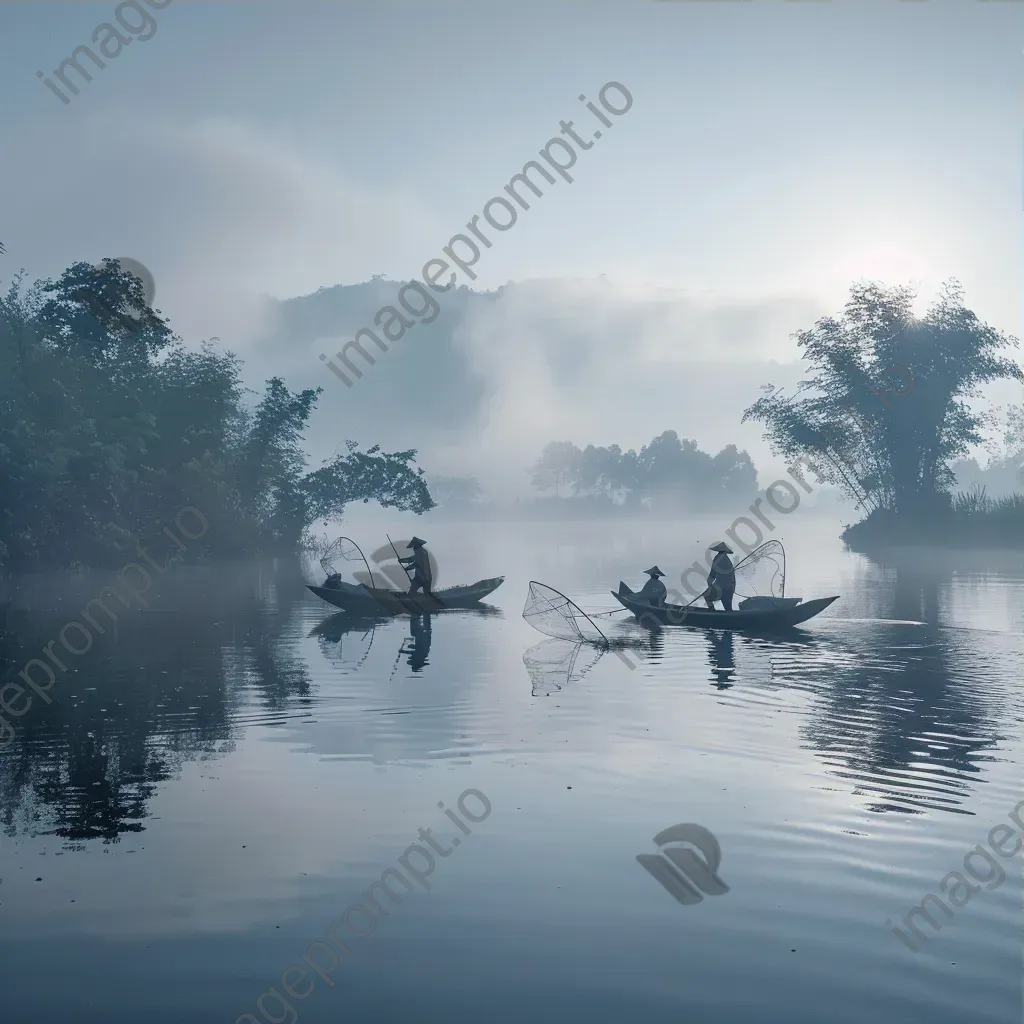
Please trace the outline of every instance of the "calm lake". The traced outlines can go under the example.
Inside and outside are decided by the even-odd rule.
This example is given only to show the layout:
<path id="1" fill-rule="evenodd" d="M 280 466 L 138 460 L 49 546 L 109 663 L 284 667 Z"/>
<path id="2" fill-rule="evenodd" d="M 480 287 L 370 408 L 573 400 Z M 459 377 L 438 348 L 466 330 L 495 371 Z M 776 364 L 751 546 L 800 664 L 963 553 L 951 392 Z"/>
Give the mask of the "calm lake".
<path id="1" fill-rule="evenodd" d="M 671 585 L 733 517 L 677 523 L 481 524 L 393 518 L 347 528 L 368 553 L 391 537 L 425 536 L 439 566 L 438 587 L 505 573 L 491 612 L 350 622 L 303 588 L 323 580 L 317 563 L 194 566 L 187 556 L 82 656 L 66 655 L 49 707 L 39 699 L 14 723 L 18 738 L 0 757 L 0 968 L 5 1020 L 118 1024 L 245 1021 L 606 1022 L 677 1019 L 724 1022 L 1019 1022 L 1022 1018 L 1022 856 L 1001 860 L 1002 883 L 976 858 L 977 893 L 913 951 L 890 930 L 967 857 L 1022 801 L 1024 557 L 987 552 L 921 552 L 875 561 L 844 551 L 836 520 L 810 516 L 785 523 L 788 596 L 842 598 L 792 637 L 771 640 L 672 627 L 651 635 L 620 614 L 598 619 L 613 635 L 636 638 L 627 660 L 547 640 L 520 618 L 531 578 L 561 589 L 590 611 L 616 608 L 609 591 L 657 561 Z M 8 613 L 3 668 L 17 672 L 109 581 L 109 574 L 29 579 Z M 653 837 L 676 824 L 697 824 L 718 840 L 720 887 L 682 903 L 636 857 L 659 854 Z M 396 901 L 378 883 L 388 867 L 415 881 L 412 893 L 388 875 Z"/>

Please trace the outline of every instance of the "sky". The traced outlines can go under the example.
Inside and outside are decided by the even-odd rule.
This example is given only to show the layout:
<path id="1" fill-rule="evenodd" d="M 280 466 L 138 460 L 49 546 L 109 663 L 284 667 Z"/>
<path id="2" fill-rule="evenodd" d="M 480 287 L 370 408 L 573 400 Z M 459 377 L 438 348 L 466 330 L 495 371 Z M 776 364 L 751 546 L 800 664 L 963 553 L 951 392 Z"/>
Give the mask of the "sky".
<path id="1" fill-rule="evenodd" d="M 794 381 L 801 371 L 791 333 L 840 310 L 853 281 L 866 278 L 920 287 L 923 299 L 950 276 L 963 282 L 968 305 L 995 327 L 1020 335 L 1021 73 L 1024 56 L 1024 5 L 1014 0 L 790 0 L 742 2 L 432 2 L 263 3 L 174 0 L 150 12 L 157 30 L 145 29 L 66 105 L 40 80 L 114 15 L 116 4 L 38 2 L 0 6 L 0 92 L 3 276 L 53 277 L 74 260 L 130 255 L 153 271 L 159 307 L 190 346 L 212 336 L 251 361 L 253 373 L 283 372 L 290 385 L 326 388 L 310 432 L 315 455 L 347 431 L 373 444 L 372 429 L 317 358 L 326 341 L 268 354 L 267 297 L 286 299 L 380 275 L 411 279 L 570 120 L 591 145 L 570 171 L 481 254 L 473 288 L 523 285 L 498 313 L 457 324 L 458 345 L 486 383 L 479 410 L 461 433 L 402 415 L 402 394 L 391 396 L 395 427 L 434 472 L 476 472 L 490 484 L 525 481 L 525 464 L 552 438 L 636 447 L 670 427 L 713 450 L 735 441 L 763 465 L 773 461 L 756 424 L 738 423 L 761 383 Z M 550 323 L 572 323 L 572 344 L 590 346 L 587 374 L 555 373 Z M 610 80 L 626 86 L 633 105 L 605 129 L 585 107 Z M 994 390 L 998 402 L 1022 401 L 1017 385 Z"/>

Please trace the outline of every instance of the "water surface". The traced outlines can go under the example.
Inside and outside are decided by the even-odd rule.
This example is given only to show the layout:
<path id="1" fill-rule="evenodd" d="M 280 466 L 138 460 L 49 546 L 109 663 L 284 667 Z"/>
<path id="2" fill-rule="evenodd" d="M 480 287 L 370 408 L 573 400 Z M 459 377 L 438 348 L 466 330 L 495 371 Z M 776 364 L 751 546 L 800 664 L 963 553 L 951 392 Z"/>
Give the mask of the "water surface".
<path id="1" fill-rule="evenodd" d="M 49 708 L 39 701 L 15 722 L 19 738 L 0 758 L 0 972 L 9 1020 L 101 1022 L 354 1020 L 623 1021 L 670 1013 L 723 1022 L 1015 1022 L 1021 1020 L 1021 857 L 1004 861 L 1006 881 L 976 895 L 913 953 L 890 930 L 1010 814 L 1020 800 L 1024 560 L 991 553 L 897 553 L 877 562 L 843 551 L 834 521 L 787 523 L 788 594 L 807 598 L 837 593 L 842 599 L 795 636 L 774 640 L 679 628 L 651 634 L 612 616 L 597 621 L 634 644 L 625 660 L 546 641 L 520 618 L 529 579 L 550 583 L 594 611 L 615 607 L 607 591 L 655 562 L 675 577 L 727 523 L 446 524 L 425 519 L 357 532 L 369 552 L 389 533 L 426 535 L 440 565 L 439 586 L 504 573 L 490 612 L 352 622 L 308 593 L 302 581 L 321 582 L 316 564 L 183 565 L 60 676 Z M 663 828 L 693 822 L 717 836 L 725 892 L 683 905 L 636 862 Z M 3 660 L 16 670 L 50 641 L 107 579 L 33 579 L 9 611 Z M 424 885 L 394 904 L 381 893 L 373 925 L 357 912 L 342 916 L 420 837 L 424 828 L 442 851 Z M 303 998 L 285 996 L 281 974 L 305 953 L 330 968 L 326 931 L 346 943 L 334 973 L 285 979 Z M 465 796 L 464 832 L 445 815 L 469 789 L 485 796 Z"/>

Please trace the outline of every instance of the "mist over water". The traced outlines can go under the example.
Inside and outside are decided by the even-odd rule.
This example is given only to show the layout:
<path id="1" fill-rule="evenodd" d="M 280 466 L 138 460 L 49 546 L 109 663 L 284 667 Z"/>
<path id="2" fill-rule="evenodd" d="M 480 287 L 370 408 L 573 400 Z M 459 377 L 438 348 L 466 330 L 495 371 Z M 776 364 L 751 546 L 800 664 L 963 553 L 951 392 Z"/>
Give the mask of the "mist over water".
<path id="1" fill-rule="evenodd" d="M 992 2 L 700 3 L 641 0 L 243 4 L 99 0 L 0 5 L 0 117 L 5 149 L 0 251 L 0 1022 L 279 1024 L 693 1022 L 706 1024 L 1022 1024 L 1024 805 L 1024 367 L 1020 354 L 1020 67 L 1024 4 Z M 646 571 L 689 609 L 661 607 Z M 706 586 L 728 606 L 736 580 L 736 612 L 703 608 Z"/>
<path id="2" fill-rule="evenodd" d="M 586 652 L 564 673 L 520 615 L 529 578 L 554 582 L 589 612 L 613 608 L 608 581 L 634 582 L 655 557 L 670 574 L 698 552 L 680 538 L 711 538 L 715 521 L 429 525 L 441 586 L 506 569 L 490 613 L 448 612 L 417 618 L 354 619 L 319 602 L 303 586 L 320 568 L 289 561 L 184 567 L 61 680 L 54 705 L 33 708 L 18 721 L 19 740 L 0 763 L 0 882 L 11 1014 L 106 1020 L 232 1019 L 242 1013 L 429 826 L 443 843 L 461 835 L 435 808 L 473 787 L 485 793 L 494 810 L 432 874 L 430 890 L 409 895 L 338 967 L 335 990 L 323 984 L 295 1010 L 308 1021 L 426 1006 L 432 1020 L 460 994 L 466 1011 L 498 1021 L 521 1020 L 544 1000 L 600 1021 L 675 1004 L 714 1006 L 716 1019 L 817 1021 L 827 993 L 830 1020 L 860 1021 L 897 1001 L 915 1005 L 922 1019 L 1012 1021 L 1019 1005 L 1019 881 L 1008 863 L 1009 882 L 975 899 L 913 955 L 889 930 L 1017 805 L 1021 754 L 1024 563 L 978 564 L 975 556 L 898 555 L 880 564 L 842 550 L 831 521 L 809 517 L 789 531 L 787 595 L 843 597 L 798 633 L 777 639 L 694 629 L 647 630 L 602 617 L 609 634 L 634 639 L 630 662 Z M 635 863 L 657 832 L 678 822 L 698 822 L 719 839 L 726 893 L 682 907 Z M 37 581 L 32 610 L 11 604 L 6 654 L 14 663 L 57 631 L 82 598 L 57 578 Z M 28 967 L 44 954 L 53 970 L 91 993 L 87 1007 L 64 985 L 39 994 Z M 509 961 L 530 966 L 522 984 L 496 1005 L 492 995 Z M 159 1007 L 151 1005 L 153 979 L 168 987 Z M 111 956 L 120 964 L 116 985 L 104 980 Z M 376 523 L 399 537 L 407 522 Z M 739 957 L 750 986 L 734 985 Z"/>

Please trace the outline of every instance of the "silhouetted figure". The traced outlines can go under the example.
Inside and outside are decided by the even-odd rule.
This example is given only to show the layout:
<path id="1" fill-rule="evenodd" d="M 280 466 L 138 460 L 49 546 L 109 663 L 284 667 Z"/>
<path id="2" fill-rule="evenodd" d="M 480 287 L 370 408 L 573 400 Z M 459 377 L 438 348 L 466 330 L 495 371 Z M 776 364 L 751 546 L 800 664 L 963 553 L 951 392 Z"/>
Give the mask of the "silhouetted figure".
<path id="1" fill-rule="evenodd" d="M 428 555 L 425 549 L 425 541 L 414 536 L 407 546 L 413 550 L 413 555 L 400 558 L 399 562 L 414 569 L 409 594 L 417 593 L 422 587 L 425 594 L 431 595 L 432 577 Z"/>
<path id="2" fill-rule="evenodd" d="M 415 615 L 410 617 L 410 634 L 413 640 L 413 648 L 410 654 L 408 663 L 413 670 L 417 671 L 426 665 L 431 645 L 431 632 L 432 628 L 431 615 Z"/>
<path id="3" fill-rule="evenodd" d="M 655 606 L 659 606 L 663 604 L 667 595 L 667 589 L 659 578 L 665 575 L 656 565 L 651 568 L 643 571 L 651 577 L 639 592 L 637 596 L 644 601 Z"/>
<path id="4" fill-rule="evenodd" d="M 714 610 L 714 601 L 721 601 L 725 611 L 732 611 L 732 601 L 735 590 L 735 583 L 734 566 L 728 556 L 732 551 L 723 541 L 711 546 L 710 550 L 718 552 L 713 560 L 707 580 L 708 586 L 704 596 L 708 609 Z"/>

